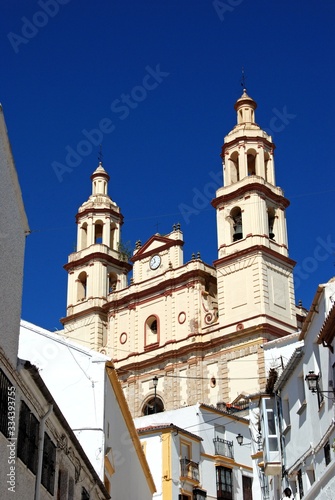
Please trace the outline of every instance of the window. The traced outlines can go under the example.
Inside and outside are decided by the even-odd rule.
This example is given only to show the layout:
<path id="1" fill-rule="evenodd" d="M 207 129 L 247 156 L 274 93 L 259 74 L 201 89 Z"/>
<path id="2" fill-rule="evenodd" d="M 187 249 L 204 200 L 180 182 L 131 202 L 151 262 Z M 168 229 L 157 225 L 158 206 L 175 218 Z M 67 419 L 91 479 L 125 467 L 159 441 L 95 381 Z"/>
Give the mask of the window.
<path id="1" fill-rule="evenodd" d="M 180 444 L 180 454 L 181 458 L 191 459 L 191 451 L 192 447 L 191 443 L 185 442 L 186 441 L 181 441 Z"/>
<path id="2" fill-rule="evenodd" d="M 243 500 L 252 500 L 252 478 L 247 476 L 242 476 L 242 482 L 243 496 Z"/>
<path id="3" fill-rule="evenodd" d="M 51 440 L 45 432 L 44 437 L 43 455 L 42 470 L 42 476 L 41 481 L 43 485 L 53 496 L 54 490 L 55 475 L 56 459 L 56 447 Z"/>
<path id="4" fill-rule="evenodd" d="M 239 182 L 240 178 L 239 167 L 239 156 L 237 152 L 234 152 L 231 156 L 229 160 L 230 169 L 230 173 L 231 183 Z"/>
<path id="5" fill-rule="evenodd" d="M 96 221 L 94 228 L 95 232 L 94 233 L 94 243 L 97 244 L 102 244 L 103 242 L 103 225 L 102 221 L 98 220 L 100 221 Z"/>
<path id="6" fill-rule="evenodd" d="M 151 315 L 146 321 L 145 326 L 145 346 L 151 346 L 154 344 L 158 344 L 159 342 L 159 324 L 158 319 L 155 315 Z"/>
<path id="7" fill-rule="evenodd" d="M 233 242 L 237 241 L 243 238 L 242 216 L 242 215 L 240 207 L 236 207 L 231 211 L 230 216 L 232 220 L 232 225 L 233 233 L 232 238 Z"/>
<path id="8" fill-rule="evenodd" d="M 226 467 L 218 466 L 216 469 L 216 474 L 217 496 L 217 500 L 232 500 L 233 498 L 232 472 L 232 470 Z"/>
<path id="9" fill-rule="evenodd" d="M 300 405 L 300 409 L 298 409 L 298 414 L 299 414 L 304 410 L 306 406 L 305 387 L 304 377 L 303 374 L 300 374 L 297 378 L 298 400 L 299 398 Z"/>
<path id="10" fill-rule="evenodd" d="M 108 275 L 108 293 L 111 293 L 115 291 L 117 287 L 117 276 L 115 273 L 111 272 Z"/>
<path id="11" fill-rule="evenodd" d="M 198 482 L 199 480 L 199 464 L 187 458 L 182 458 L 181 457 L 180 462 L 181 472 L 180 470 L 181 477 L 185 478 L 189 478 L 193 480 Z"/>
<path id="12" fill-rule="evenodd" d="M 81 226 L 80 235 L 81 233 L 80 249 L 85 249 L 87 246 L 87 224 L 86 222 Z"/>
<path id="13" fill-rule="evenodd" d="M 84 271 L 80 273 L 77 280 L 77 299 L 78 301 L 86 299 L 87 293 L 87 275 L 85 271 Z"/>
<path id="14" fill-rule="evenodd" d="M 308 481 L 309 485 L 309 489 L 312 486 L 315 481 L 315 474 L 314 469 L 311 465 L 310 467 L 306 469 L 306 474 Z"/>
<path id="15" fill-rule="evenodd" d="M 21 402 L 19 421 L 18 446 L 17 451 L 18 456 L 27 467 L 35 474 L 37 470 L 38 448 L 39 428 L 39 423 L 37 419 L 30 411 L 28 406 L 22 401 Z"/>
<path id="16" fill-rule="evenodd" d="M 269 239 L 274 240 L 275 236 L 274 232 L 275 218 L 275 212 L 274 208 L 270 207 L 269 209 L 268 207 L 268 229 Z"/>
<path id="17" fill-rule="evenodd" d="M 331 458 L 330 447 L 329 441 L 325 444 L 324 449 L 324 453 L 326 466 L 331 462 Z"/>
<path id="18" fill-rule="evenodd" d="M 299 469 L 297 474 L 298 490 L 299 488 L 300 499 L 304 497 L 303 483 L 302 478 L 302 474 L 301 469 Z"/>
<path id="19" fill-rule="evenodd" d="M 287 398 L 283 398 L 282 401 L 282 410 L 284 429 L 284 433 L 286 430 L 288 431 L 291 425 L 290 418 L 290 412 L 289 399 Z"/>
<path id="20" fill-rule="evenodd" d="M 164 411 L 164 405 L 162 401 L 159 397 L 156 396 L 156 398 L 152 398 L 146 403 L 145 404 L 143 408 L 143 415 L 149 415 L 162 412 Z"/>
<path id="21" fill-rule="evenodd" d="M 68 497 L 68 471 L 60 469 L 59 472 L 58 476 L 57 495 L 57 500 L 61 500 L 69 498 Z"/>
<path id="22" fill-rule="evenodd" d="M 116 237 L 116 227 L 115 225 L 111 225 L 110 230 L 110 248 L 112 249 L 116 248 L 115 235 Z"/>
<path id="23" fill-rule="evenodd" d="M 268 463 L 277 463 L 279 456 L 279 435 L 277 423 L 277 415 L 276 410 L 275 401 L 274 397 L 266 397 L 262 399 L 261 405 L 262 415 L 262 431 L 263 441 L 264 457 L 265 465 Z"/>
<path id="24" fill-rule="evenodd" d="M 232 458 L 234 457 L 233 448 L 233 442 L 229 441 L 225 439 L 225 427 L 220 425 L 215 425 L 215 436 L 213 440 L 214 446 L 214 451 L 216 455 L 219 455 L 227 457 Z"/>
<path id="25" fill-rule="evenodd" d="M 252 175 L 256 175 L 256 154 L 252 152 L 251 152 L 247 154 L 247 160 L 248 172 L 248 176 Z"/>
<path id="26" fill-rule="evenodd" d="M 265 175 L 265 180 L 269 182 L 271 182 L 269 169 L 270 165 L 270 156 L 268 152 L 266 152 L 264 153 L 264 157 Z"/>
<path id="27" fill-rule="evenodd" d="M 0 431 L 8 438 L 8 418 L 9 414 L 8 409 L 10 401 L 9 397 L 11 393 L 9 389 L 12 385 L 2 370 L 0 370 Z M 11 397 L 14 399 L 16 393 Z M 13 405 L 14 407 L 14 400 Z"/>

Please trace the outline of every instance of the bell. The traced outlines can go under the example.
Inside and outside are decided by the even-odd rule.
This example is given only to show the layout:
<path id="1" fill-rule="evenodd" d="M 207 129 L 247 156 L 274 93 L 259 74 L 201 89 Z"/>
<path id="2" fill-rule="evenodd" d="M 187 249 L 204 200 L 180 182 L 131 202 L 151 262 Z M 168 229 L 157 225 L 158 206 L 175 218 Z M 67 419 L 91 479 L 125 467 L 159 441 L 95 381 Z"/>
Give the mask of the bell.
<path id="1" fill-rule="evenodd" d="M 234 227 L 233 241 L 237 241 L 243 238 L 242 229 L 242 224 L 238 223 L 236 224 L 234 224 L 233 229 Z"/>

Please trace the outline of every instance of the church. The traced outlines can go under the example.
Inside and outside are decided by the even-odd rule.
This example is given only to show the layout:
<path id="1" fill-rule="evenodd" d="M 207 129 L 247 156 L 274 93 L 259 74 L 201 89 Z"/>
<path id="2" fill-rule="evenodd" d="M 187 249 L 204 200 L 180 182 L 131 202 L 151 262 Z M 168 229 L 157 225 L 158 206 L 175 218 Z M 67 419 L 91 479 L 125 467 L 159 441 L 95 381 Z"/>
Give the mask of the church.
<path id="1" fill-rule="evenodd" d="M 179 224 L 173 226 L 169 234 L 154 234 L 144 243 L 137 241 L 132 256 L 123 248 L 120 229 L 124 221 L 120 208 L 108 192 L 109 176 L 101 161 L 91 177 L 92 193 L 80 207 L 76 216 L 77 230 L 77 246 L 64 267 L 68 274 L 67 311 L 62 321 L 64 328 L 61 334 L 110 357 L 114 363 L 133 417 L 180 408 L 199 402 L 221 408 L 230 405 L 241 407 L 245 402 L 243 396 L 265 390 L 266 378 L 263 345 L 267 342 L 297 332 L 301 325 L 303 311 L 295 305 L 293 276 L 294 261 L 288 255 L 286 212 L 289 202 L 276 184 L 274 154 L 275 146 L 271 137 L 255 121 L 256 102 L 244 91 L 235 104 L 237 123 L 225 137 L 221 152 L 224 184 L 217 191 L 211 205 L 216 210 L 218 251 L 216 260 L 210 264 L 203 262 L 197 253 L 186 263 L 183 257 L 183 234 Z"/>

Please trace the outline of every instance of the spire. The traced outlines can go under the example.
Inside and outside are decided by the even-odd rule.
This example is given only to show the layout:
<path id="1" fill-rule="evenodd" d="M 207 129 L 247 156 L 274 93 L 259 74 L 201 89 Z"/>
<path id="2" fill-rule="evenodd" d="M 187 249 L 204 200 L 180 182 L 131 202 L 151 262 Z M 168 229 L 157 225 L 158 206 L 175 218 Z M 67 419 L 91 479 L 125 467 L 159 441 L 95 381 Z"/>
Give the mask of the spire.
<path id="1" fill-rule="evenodd" d="M 95 195 L 107 195 L 107 185 L 110 178 L 108 174 L 105 170 L 102 165 L 102 161 L 99 161 L 98 167 L 96 169 L 91 176 L 92 186 L 92 194 Z"/>
<path id="2" fill-rule="evenodd" d="M 237 123 L 238 125 L 250 123 L 255 123 L 255 116 L 254 112 L 257 107 L 257 103 L 248 95 L 246 90 L 244 87 L 242 96 L 235 103 L 234 107 L 237 112 Z"/>

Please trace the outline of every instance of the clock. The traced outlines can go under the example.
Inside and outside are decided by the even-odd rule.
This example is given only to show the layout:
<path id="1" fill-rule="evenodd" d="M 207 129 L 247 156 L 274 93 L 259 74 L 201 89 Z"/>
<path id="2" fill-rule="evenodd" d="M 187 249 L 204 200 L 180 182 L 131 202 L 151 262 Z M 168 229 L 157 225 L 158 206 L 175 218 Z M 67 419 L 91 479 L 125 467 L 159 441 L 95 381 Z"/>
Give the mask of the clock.
<path id="1" fill-rule="evenodd" d="M 150 260 L 149 265 L 152 270 L 155 270 L 160 266 L 161 260 L 160 256 L 156 254 L 157 255 L 152 256 Z"/>

